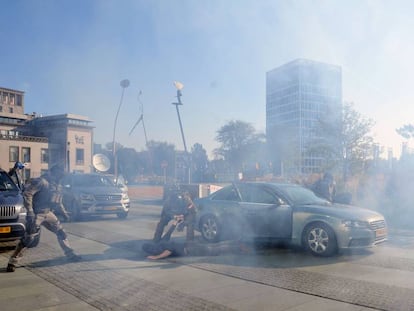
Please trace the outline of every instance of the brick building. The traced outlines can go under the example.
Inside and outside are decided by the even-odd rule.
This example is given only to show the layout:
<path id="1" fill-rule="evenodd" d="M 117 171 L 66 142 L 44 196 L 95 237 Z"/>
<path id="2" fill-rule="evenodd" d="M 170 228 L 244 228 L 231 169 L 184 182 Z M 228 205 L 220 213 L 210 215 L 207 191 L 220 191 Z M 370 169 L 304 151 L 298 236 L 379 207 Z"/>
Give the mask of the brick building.
<path id="1" fill-rule="evenodd" d="M 23 172 L 23 179 L 39 176 L 48 170 L 49 166 L 58 163 L 64 164 L 67 172 L 90 172 L 92 168 L 93 132 L 92 122 L 88 117 L 71 114 L 65 114 L 46 116 L 35 114 L 24 114 L 24 92 L 0 87 L 0 167 L 7 170 L 13 166 L 16 161 L 24 162 L 26 166 Z"/>

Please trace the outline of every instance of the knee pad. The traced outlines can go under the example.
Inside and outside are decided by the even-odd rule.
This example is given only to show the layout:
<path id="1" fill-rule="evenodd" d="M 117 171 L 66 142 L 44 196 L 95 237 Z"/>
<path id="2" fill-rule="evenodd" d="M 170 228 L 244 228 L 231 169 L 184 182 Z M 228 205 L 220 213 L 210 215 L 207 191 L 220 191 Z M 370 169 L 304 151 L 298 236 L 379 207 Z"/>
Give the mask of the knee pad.
<path id="1" fill-rule="evenodd" d="M 59 229 L 61 230 L 58 230 L 56 234 L 58 238 L 58 239 L 62 240 L 66 240 L 67 236 L 64 230 L 63 229 Z"/>

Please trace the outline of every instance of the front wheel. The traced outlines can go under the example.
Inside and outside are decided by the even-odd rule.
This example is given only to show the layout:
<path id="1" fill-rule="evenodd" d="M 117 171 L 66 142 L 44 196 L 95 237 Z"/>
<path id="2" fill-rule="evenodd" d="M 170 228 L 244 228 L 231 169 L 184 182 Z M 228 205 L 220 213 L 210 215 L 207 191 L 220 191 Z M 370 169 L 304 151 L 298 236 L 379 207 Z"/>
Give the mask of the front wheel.
<path id="1" fill-rule="evenodd" d="M 220 240 L 221 232 L 221 227 L 219 223 L 217 218 L 213 215 L 207 215 L 203 217 L 202 218 L 200 222 L 200 231 L 203 238 L 205 240 L 208 242 L 217 242 Z"/>
<path id="2" fill-rule="evenodd" d="M 80 221 L 82 218 L 81 212 L 81 208 L 79 204 L 75 201 L 73 201 L 70 210 L 70 221 Z"/>
<path id="3" fill-rule="evenodd" d="M 332 229 L 327 225 L 323 223 L 315 223 L 308 225 L 304 231 L 303 238 L 303 244 L 305 249 L 309 251 L 316 256 L 326 257 L 334 255 L 338 250 L 336 238 L 334 233 Z"/>
<path id="4" fill-rule="evenodd" d="M 39 226 L 36 233 L 37 234 L 33 234 L 33 238 L 29 245 L 28 244 L 28 248 L 33 248 L 37 246 L 38 246 L 38 245 L 40 241 L 41 228 Z"/>

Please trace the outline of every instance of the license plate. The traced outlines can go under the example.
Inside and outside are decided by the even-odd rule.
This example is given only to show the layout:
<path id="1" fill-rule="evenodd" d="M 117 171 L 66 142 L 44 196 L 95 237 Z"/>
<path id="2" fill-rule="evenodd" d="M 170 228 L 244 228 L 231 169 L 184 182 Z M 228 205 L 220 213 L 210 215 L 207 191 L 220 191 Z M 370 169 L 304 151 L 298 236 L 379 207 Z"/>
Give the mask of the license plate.
<path id="1" fill-rule="evenodd" d="M 387 235 L 387 229 L 385 228 L 380 228 L 382 229 L 378 229 L 375 231 L 376 237 L 382 237 Z"/>
<path id="2" fill-rule="evenodd" d="M 0 227 L 0 233 L 10 233 L 11 231 L 11 227 L 9 226 L 5 226 L 7 227 Z"/>

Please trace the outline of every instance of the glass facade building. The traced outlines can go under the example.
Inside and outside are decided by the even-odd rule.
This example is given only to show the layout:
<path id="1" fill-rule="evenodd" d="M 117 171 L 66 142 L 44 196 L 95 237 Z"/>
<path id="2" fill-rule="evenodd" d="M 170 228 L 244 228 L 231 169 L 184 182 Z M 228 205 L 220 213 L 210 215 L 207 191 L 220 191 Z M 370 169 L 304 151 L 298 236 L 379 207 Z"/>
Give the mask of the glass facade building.
<path id="1" fill-rule="evenodd" d="M 294 175 L 320 172 L 324 162 L 323 155 L 317 152 L 309 152 L 309 147 L 316 138 L 320 139 L 324 137 L 316 137 L 315 128 L 320 120 L 339 122 L 342 109 L 342 78 L 341 67 L 304 59 L 297 59 L 272 70 L 266 73 L 266 132 L 274 173 L 283 175 L 287 174 Z"/>

